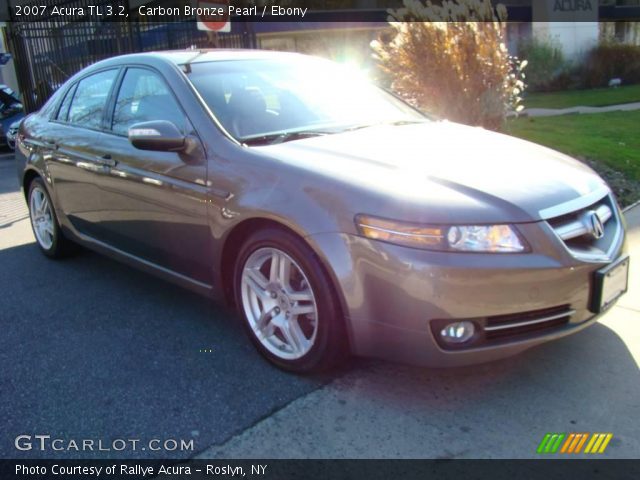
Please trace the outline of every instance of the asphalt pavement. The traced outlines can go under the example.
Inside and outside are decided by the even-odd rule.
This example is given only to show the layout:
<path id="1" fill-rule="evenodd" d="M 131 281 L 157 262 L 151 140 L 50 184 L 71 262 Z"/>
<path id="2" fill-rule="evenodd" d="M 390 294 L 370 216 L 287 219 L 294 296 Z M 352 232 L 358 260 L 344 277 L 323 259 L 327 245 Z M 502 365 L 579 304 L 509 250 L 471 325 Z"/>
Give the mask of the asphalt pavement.
<path id="1" fill-rule="evenodd" d="M 629 213 L 632 257 L 630 292 L 599 323 L 575 335 L 535 348 L 517 357 L 480 366 L 442 370 L 411 367 L 371 360 L 355 360 L 341 371 L 325 377 L 299 377 L 283 373 L 264 362 L 245 337 L 233 312 L 160 280 L 87 251 L 64 261 L 50 261 L 37 251 L 17 185 L 12 159 L 0 154 L 0 416 L 3 428 L 0 438 L 0 458 L 154 458 L 474 458 L 536 458 L 535 449 L 546 432 L 612 432 L 614 436 L 604 458 L 640 458 L 640 268 L 640 208 Z M 65 439 L 141 439 L 143 446 L 150 439 L 194 440 L 194 450 L 161 452 L 140 449 L 133 452 L 19 451 L 14 447 L 15 436 L 44 434 Z"/>
<path id="2" fill-rule="evenodd" d="M 115 458 L 189 458 L 210 446 L 226 440 L 326 382 L 327 378 L 307 378 L 286 374 L 263 361 L 246 338 L 234 314 L 194 294 L 86 250 L 64 261 L 51 261 L 38 252 L 26 215 L 26 204 L 18 191 L 13 159 L 0 157 L 0 332 L 0 417 L 1 421 L 0 458 Z M 120 452 L 63 452 L 17 451 L 13 442 L 18 435 L 51 435 L 52 439 L 104 439 L 105 447 L 118 439 L 141 439 L 140 447 L 149 440 L 194 440 L 194 450 L 168 452 L 144 450 Z"/>

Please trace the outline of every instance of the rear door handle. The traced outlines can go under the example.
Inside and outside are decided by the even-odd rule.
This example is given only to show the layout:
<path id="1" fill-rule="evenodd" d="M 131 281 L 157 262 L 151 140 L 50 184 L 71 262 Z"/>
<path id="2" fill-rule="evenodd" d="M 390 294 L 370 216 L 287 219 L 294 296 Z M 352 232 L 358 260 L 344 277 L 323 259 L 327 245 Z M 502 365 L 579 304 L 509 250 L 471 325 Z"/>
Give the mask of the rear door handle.
<path id="1" fill-rule="evenodd" d="M 112 158 L 110 154 L 106 154 L 100 157 L 99 158 L 99 162 L 105 166 L 110 167 L 114 167 L 117 165 L 117 161 Z"/>

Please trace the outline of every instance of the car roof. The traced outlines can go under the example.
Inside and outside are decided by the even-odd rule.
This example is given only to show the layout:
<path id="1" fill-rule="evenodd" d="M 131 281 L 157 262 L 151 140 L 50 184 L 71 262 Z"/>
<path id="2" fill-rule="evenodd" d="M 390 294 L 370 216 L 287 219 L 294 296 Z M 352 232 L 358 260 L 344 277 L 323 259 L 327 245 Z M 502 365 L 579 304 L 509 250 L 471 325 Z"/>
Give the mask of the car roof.
<path id="1" fill-rule="evenodd" d="M 189 63 L 199 63 L 215 61 L 232 60 L 259 59 L 268 59 L 288 57 L 299 57 L 303 55 L 297 53 L 246 49 L 196 49 L 192 50 L 184 50 L 164 51 L 150 52 L 149 55 L 164 58 L 178 65 Z"/>
<path id="2" fill-rule="evenodd" d="M 109 58 L 92 65 L 91 67 L 116 65 L 126 63 L 135 63 L 140 62 L 153 64 L 159 62 L 170 63 L 178 66 L 193 63 L 199 63 L 230 60 L 269 59 L 298 58 L 305 56 L 298 53 L 245 49 L 188 49 L 184 50 L 158 51 L 128 54 Z"/>
<path id="3" fill-rule="evenodd" d="M 179 68 L 187 64 L 234 60 L 279 59 L 312 58 L 307 55 L 289 52 L 270 51 L 253 49 L 186 49 L 180 50 L 157 51 L 127 54 L 107 58 L 92 64 L 77 72 L 64 83 L 68 85 L 85 76 L 106 68 L 117 68 L 129 64 L 140 64 L 162 69 L 168 66 Z M 62 90 L 57 88 L 56 93 Z M 54 99 L 53 95 L 50 100 Z"/>

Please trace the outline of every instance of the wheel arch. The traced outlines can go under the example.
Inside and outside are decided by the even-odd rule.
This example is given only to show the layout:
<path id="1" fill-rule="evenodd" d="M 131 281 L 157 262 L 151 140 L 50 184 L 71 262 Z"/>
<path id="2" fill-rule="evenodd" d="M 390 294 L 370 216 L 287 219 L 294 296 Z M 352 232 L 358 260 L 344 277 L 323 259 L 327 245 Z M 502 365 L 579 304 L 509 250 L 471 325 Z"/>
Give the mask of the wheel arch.
<path id="1" fill-rule="evenodd" d="M 260 229 L 271 228 L 281 229 L 297 237 L 309 247 L 330 281 L 332 292 L 335 298 L 344 322 L 344 326 L 347 333 L 348 347 L 350 351 L 352 346 L 351 331 L 344 297 L 339 287 L 339 283 L 333 271 L 321 255 L 317 252 L 317 248 L 302 234 L 284 223 L 269 218 L 251 218 L 246 219 L 235 225 L 226 237 L 221 251 L 220 274 L 224 299 L 227 305 L 235 307 L 234 296 L 233 273 L 238 252 L 250 234 Z"/>
<path id="2" fill-rule="evenodd" d="M 34 169 L 30 168 L 25 171 L 23 175 L 22 182 L 23 194 L 28 202 L 29 190 L 30 186 L 33 180 L 37 178 L 43 179 L 39 172 Z"/>

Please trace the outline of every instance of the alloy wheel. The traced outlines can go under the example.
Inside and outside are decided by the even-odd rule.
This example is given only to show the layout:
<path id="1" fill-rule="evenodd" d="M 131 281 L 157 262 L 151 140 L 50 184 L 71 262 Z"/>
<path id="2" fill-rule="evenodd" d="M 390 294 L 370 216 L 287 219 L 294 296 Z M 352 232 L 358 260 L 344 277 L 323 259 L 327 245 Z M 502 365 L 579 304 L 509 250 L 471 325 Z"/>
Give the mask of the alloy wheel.
<path id="1" fill-rule="evenodd" d="M 298 263 L 283 251 L 270 247 L 257 249 L 247 259 L 242 272 L 241 285 L 242 306 L 253 333 L 261 344 L 274 355 L 285 360 L 293 360 L 301 358 L 309 352 L 315 343 L 318 332 L 318 315 L 316 298 L 306 275 Z"/>
<path id="2" fill-rule="evenodd" d="M 50 203 L 46 194 L 41 187 L 37 186 L 32 189 L 29 203 L 30 209 L 30 217 L 36 239 L 41 247 L 46 250 L 50 250 L 54 242 L 55 234 L 54 219 Z"/>

